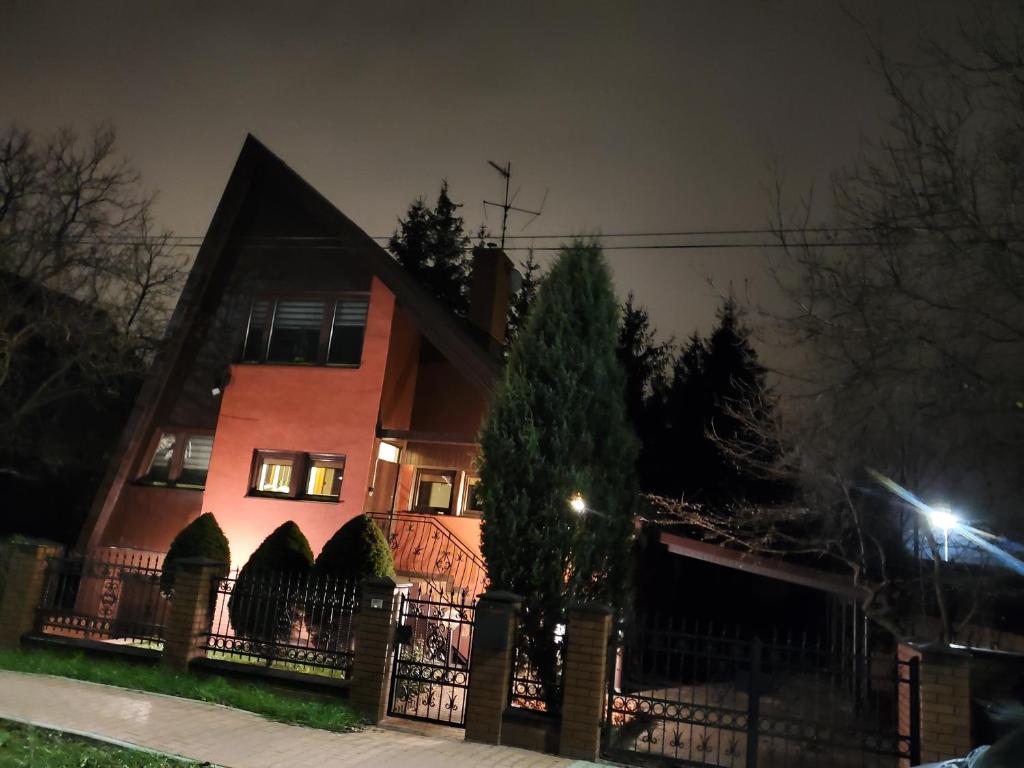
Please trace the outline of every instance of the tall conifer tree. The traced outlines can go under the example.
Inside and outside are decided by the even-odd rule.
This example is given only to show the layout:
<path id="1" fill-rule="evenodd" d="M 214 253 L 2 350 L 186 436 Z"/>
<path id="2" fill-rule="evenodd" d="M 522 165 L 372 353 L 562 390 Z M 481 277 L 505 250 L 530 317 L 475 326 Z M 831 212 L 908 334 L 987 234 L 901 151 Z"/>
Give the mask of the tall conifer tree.
<path id="1" fill-rule="evenodd" d="M 525 595 L 523 618 L 525 650 L 545 689 L 549 707 L 558 707 L 556 627 L 565 621 L 565 607 L 570 600 L 597 600 L 621 607 L 625 596 L 636 491 L 635 472 L 637 445 L 625 411 L 623 374 L 616 358 L 619 307 L 612 286 L 610 274 L 599 247 L 578 242 L 562 250 L 543 283 L 522 333 L 511 349 L 500 391 L 494 398 L 481 437 L 482 548 L 492 586 Z M 586 501 L 589 509 L 581 514 L 573 511 L 568 500 L 578 492 Z"/>
<path id="2" fill-rule="evenodd" d="M 426 286 L 435 296 L 459 316 L 465 316 L 468 310 L 470 273 L 470 237 L 466 234 L 462 217 L 456 215 L 459 205 L 453 202 L 449 196 L 447 180 L 442 182 L 435 207 L 430 209 L 422 198 L 415 200 L 410 206 L 405 219 L 399 219 L 399 228 L 389 240 L 388 248 L 399 263 Z"/>

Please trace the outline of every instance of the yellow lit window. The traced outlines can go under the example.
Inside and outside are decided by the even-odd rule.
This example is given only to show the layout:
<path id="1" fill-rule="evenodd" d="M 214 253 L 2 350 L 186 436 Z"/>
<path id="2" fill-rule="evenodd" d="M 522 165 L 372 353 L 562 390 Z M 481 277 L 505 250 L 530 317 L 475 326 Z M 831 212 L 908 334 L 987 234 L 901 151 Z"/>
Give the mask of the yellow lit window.
<path id="1" fill-rule="evenodd" d="M 257 492 L 272 493 L 289 494 L 291 490 L 293 463 L 290 459 L 269 458 L 261 462 L 256 487 Z"/>

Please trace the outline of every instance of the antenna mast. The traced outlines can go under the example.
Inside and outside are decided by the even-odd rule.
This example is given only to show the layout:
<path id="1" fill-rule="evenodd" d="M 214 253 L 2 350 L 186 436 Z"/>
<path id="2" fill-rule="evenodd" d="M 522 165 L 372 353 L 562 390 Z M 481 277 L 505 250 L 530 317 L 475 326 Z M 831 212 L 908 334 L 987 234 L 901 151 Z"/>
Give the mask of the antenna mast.
<path id="1" fill-rule="evenodd" d="M 492 206 L 502 209 L 502 221 L 500 245 L 504 250 L 509 212 L 514 211 L 529 214 L 535 218 L 542 214 L 544 200 L 541 204 L 540 209 L 535 211 L 511 205 L 519 191 L 513 194 L 511 201 L 509 195 L 510 189 L 511 167 L 510 160 L 503 166 L 488 160 L 489 165 L 495 169 L 505 180 L 504 203 L 497 203 L 485 200 L 483 201 L 485 206 Z"/>

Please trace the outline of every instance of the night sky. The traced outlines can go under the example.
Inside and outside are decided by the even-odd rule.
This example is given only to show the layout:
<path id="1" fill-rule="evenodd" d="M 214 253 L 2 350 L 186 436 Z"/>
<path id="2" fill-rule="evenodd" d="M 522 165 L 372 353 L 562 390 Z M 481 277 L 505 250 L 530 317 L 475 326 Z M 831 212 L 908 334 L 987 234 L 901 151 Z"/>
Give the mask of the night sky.
<path id="1" fill-rule="evenodd" d="M 203 235 L 247 131 L 258 137 L 372 235 L 388 235 L 414 196 L 433 196 L 445 176 L 471 230 L 485 220 L 481 199 L 500 199 L 502 181 L 485 161 L 512 162 L 518 206 L 534 207 L 548 190 L 544 215 L 520 233 L 525 218 L 514 219 L 511 234 L 571 234 L 763 227 L 771 218 L 766 190 L 777 162 L 793 195 L 815 182 L 823 193 L 830 169 L 853 160 L 861 135 L 877 135 L 887 106 L 869 66 L 865 34 L 833 0 L 723 0 L 627 3 L 566 2 L 241 3 L 8 2 L 0 32 L 0 96 L 4 119 L 44 134 L 65 124 L 83 131 L 105 119 L 117 127 L 121 148 L 159 194 L 159 223 L 182 235 Z M 686 337 L 696 326 L 708 330 L 720 290 L 748 288 L 753 301 L 772 301 L 758 251 L 617 251 L 609 255 L 621 294 L 633 289 L 663 332 Z M 947 0 L 850 0 L 844 5 L 899 56 L 908 55 L 919 34 L 948 35 L 958 3 Z M 500 220 L 492 209 L 486 222 L 494 228 Z"/>

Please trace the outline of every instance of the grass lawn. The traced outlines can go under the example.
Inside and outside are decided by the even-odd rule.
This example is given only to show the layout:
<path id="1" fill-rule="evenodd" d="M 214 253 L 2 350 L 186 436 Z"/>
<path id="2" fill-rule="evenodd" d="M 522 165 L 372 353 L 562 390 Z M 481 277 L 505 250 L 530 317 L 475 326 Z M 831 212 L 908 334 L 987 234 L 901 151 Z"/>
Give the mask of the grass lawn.
<path id="1" fill-rule="evenodd" d="M 0 720 L 0 768 L 198 768 L 198 763 L 161 757 L 147 753 L 89 741 L 51 731 Z"/>
<path id="2" fill-rule="evenodd" d="M 219 677 L 201 677 L 197 675 L 177 673 L 163 668 L 131 664 L 123 661 L 86 658 L 81 653 L 31 649 L 27 650 L 0 650 L 0 669 L 54 675 L 225 705 L 253 712 L 277 721 L 335 731 L 350 731 L 363 724 L 363 720 L 342 703 L 303 699 L 275 692 L 255 684 L 231 682 Z"/>

